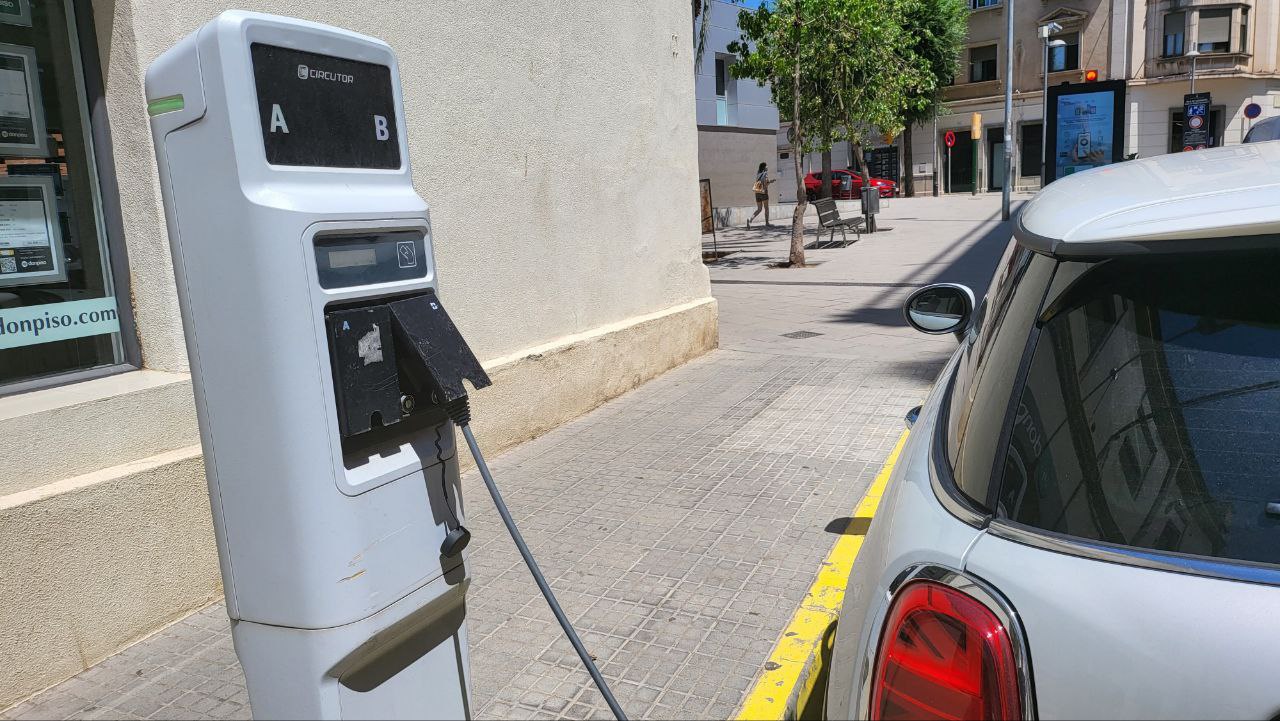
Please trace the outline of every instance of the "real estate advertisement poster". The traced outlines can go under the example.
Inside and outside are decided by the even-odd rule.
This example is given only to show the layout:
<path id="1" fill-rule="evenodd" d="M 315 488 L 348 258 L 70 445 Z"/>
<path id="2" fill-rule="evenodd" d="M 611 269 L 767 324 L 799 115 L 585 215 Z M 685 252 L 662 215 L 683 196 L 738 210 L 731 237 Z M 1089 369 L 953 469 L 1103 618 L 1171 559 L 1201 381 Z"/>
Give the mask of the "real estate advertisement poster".
<path id="1" fill-rule="evenodd" d="M 1049 88 L 1049 119 L 1045 182 L 1124 160 L 1123 144 L 1125 85 L 1123 80 L 1097 83 L 1067 84 Z"/>
<path id="2" fill-rule="evenodd" d="M 55 202 L 53 178 L 10 176 L 0 178 L 0 288 L 22 285 L 30 285 L 65 281 L 67 277 L 64 263 L 60 229 Z"/>
<path id="3" fill-rule="evenodd" d="M 8 44 L 0 44 L 0 155 L 44 158 L 48 156 L 47 136 L 37 68 L 36 55 L 33 48 Z"/>
<path id="4" fill-rule="evenodd" d="M 32 26 L 30 0 L 0 0 L 0 23 L 30 27 Z"/>

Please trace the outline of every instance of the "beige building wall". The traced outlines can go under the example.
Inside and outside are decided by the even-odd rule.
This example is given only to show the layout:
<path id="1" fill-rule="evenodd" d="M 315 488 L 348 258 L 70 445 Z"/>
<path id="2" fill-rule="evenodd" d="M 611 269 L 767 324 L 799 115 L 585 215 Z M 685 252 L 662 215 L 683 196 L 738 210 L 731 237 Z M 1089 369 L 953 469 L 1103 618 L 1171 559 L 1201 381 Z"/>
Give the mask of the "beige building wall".
<path id="1" fill-rule="evenodd" d="M 700 126 L 698 133 L 698 156 L 700 176 L 711 180 L 712 197 L 715 208 L 744 207 L 755 207 L 755 200 L 752 188 L 760 163 L 765 163 L 771 178 L 777 178 L 775 168 L 777 161 L 776 130 L 769 129 L 761 130 L 728 126 Z M 769 189 L 772 203 L 780 200 L 776 182 Z"/>
<path id="2" fill-rule="evenodd" d="M 697 149 L 688 4 L 678 0 L 610 7 L 578 0 L 557 3 L 385 2 L 368 5 L 293 1 L 243 3 L 239 7 L 330 23 L 385 39 L 399 53 L 415 185 L 431 207 L 441 292 L 496 384 L 475 397 L 477 431 L 494 451 L 539 434 L 716 345 L 716 309 L 700 254 Z M 128 255 L 133 303 L 145 370 L 0 399 L 0 436 L 41 452 L 0 460 L 0 707 L 68 676 L 221 594 L 179 314 L 142 86 L 147 64 L 176 41 L 230 5 L 216 1 L 98 0 L 92 1 Z"/>
<path id="3" fill-rule="evenodd" d="M 1044 55 L 1037 28 L 1052 20 L 1063 26 L 1062 33 L 1079 33 L 1079 70 L 1049 73 L 1049 85 L 1081 82 L 1087 69 L 1097 70 L 1101 80 L 1122 76 L 1123 71 L 1112 68 L 1112 21 L 1109 0 L 1064 0 L 1056 2 L 1014 3 L 1013 141 L 1018 144 L 1022 125 L 1038 125 L 1042 119 Z M 986 145 L 1003 139 L 995 131 L 1003 125 L 1003 99 L 1006 65 L 1006 4 L 1002 4 L 970 11 L 969 29 L 961 55 L 958 74 L 945 96 L 949 112 L 939 117 L 937 126 L 940 135 L 951 129 L 959 133 L 970 130 L 972 112 L 981 113 L 984 139 L 979 163 L 983 190 L 987 189 L 991 171 Z M 972 49 L 993 45 L 997 47 L 997 80 L 970 82 L 969 69 Z M 933 143 L 932 128 L 915 128 L 913 137 L 914 147 L 930 149 L 925 155 L 931 156 Z M 1021 168 L 1016 168 L 1014 188 L 1022 190 L 1038 187 L 1039 176 L 1023 176 Z M 945 174 L 945 148 L 939 139 L 940 172 Z M 930 175 L 916 173 L 916 183 L 929 188 Z M 917 152 L 916 165 L 933 160 Z"/>

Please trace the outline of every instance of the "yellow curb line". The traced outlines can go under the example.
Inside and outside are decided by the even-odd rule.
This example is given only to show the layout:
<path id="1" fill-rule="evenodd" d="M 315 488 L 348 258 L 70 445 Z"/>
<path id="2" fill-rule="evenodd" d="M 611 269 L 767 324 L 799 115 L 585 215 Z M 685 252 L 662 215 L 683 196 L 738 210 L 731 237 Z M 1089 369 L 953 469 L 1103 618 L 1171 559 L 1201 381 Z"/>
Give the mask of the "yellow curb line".
<path id="1" fill-rule="evenodd" d="M 864 534 L 841 534 L 823 562 L 815 580 L 772 651 L 760 676 L 735 715 L 736 719 L 755 721 L 779 721 L 796 718 L 818 675 L 813 662 L 816 657 L 825 632 L 837 617 L 841 607 L 849 574 L 863 543 Z M 893 468 L 897 461 L 908 434 L 903 432 L 888 458 L 857 507 L 850 526 L 862 519 L 869 523 L 878 507 Z"/>

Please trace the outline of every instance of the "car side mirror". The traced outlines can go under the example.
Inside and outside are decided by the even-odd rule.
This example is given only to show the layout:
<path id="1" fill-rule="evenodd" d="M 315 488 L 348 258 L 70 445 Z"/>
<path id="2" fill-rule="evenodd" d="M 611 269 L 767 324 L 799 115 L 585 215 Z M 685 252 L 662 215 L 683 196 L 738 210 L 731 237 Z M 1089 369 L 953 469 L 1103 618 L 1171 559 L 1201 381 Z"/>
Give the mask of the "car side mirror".
<path id="1" fill-rule="evenodd" d="M 904 304 L 904 316 L 910 326 L 921 332 L 932 335 L 963 332 L 968 326 L 975 306 L 973 291 L 961 284 L 942 283 L 930 285 L 915 291 L 909 296 Z"/>

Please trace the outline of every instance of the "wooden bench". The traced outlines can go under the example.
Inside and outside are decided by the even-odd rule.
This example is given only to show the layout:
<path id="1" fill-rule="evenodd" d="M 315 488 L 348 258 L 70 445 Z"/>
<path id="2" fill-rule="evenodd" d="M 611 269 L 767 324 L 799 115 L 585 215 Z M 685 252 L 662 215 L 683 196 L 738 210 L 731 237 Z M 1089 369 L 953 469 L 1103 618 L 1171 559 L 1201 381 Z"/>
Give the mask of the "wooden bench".
<path id="1" fill-rule="evenodd" d="M 842 240 L 847 243 L 846 228 L 851 228 L 855 230 L 857 240 L 860 240 L 861 229 L 864 225 L 863 217 L 847 218 L 841 218 L 834 200 L 829 198 L 818 198 L 813 203 L 818 213 L 819 223 L 822 228 L 830 230 L 829 242 L 834 240 L 834 233 L 837 228 L 842 232 Z"/>

